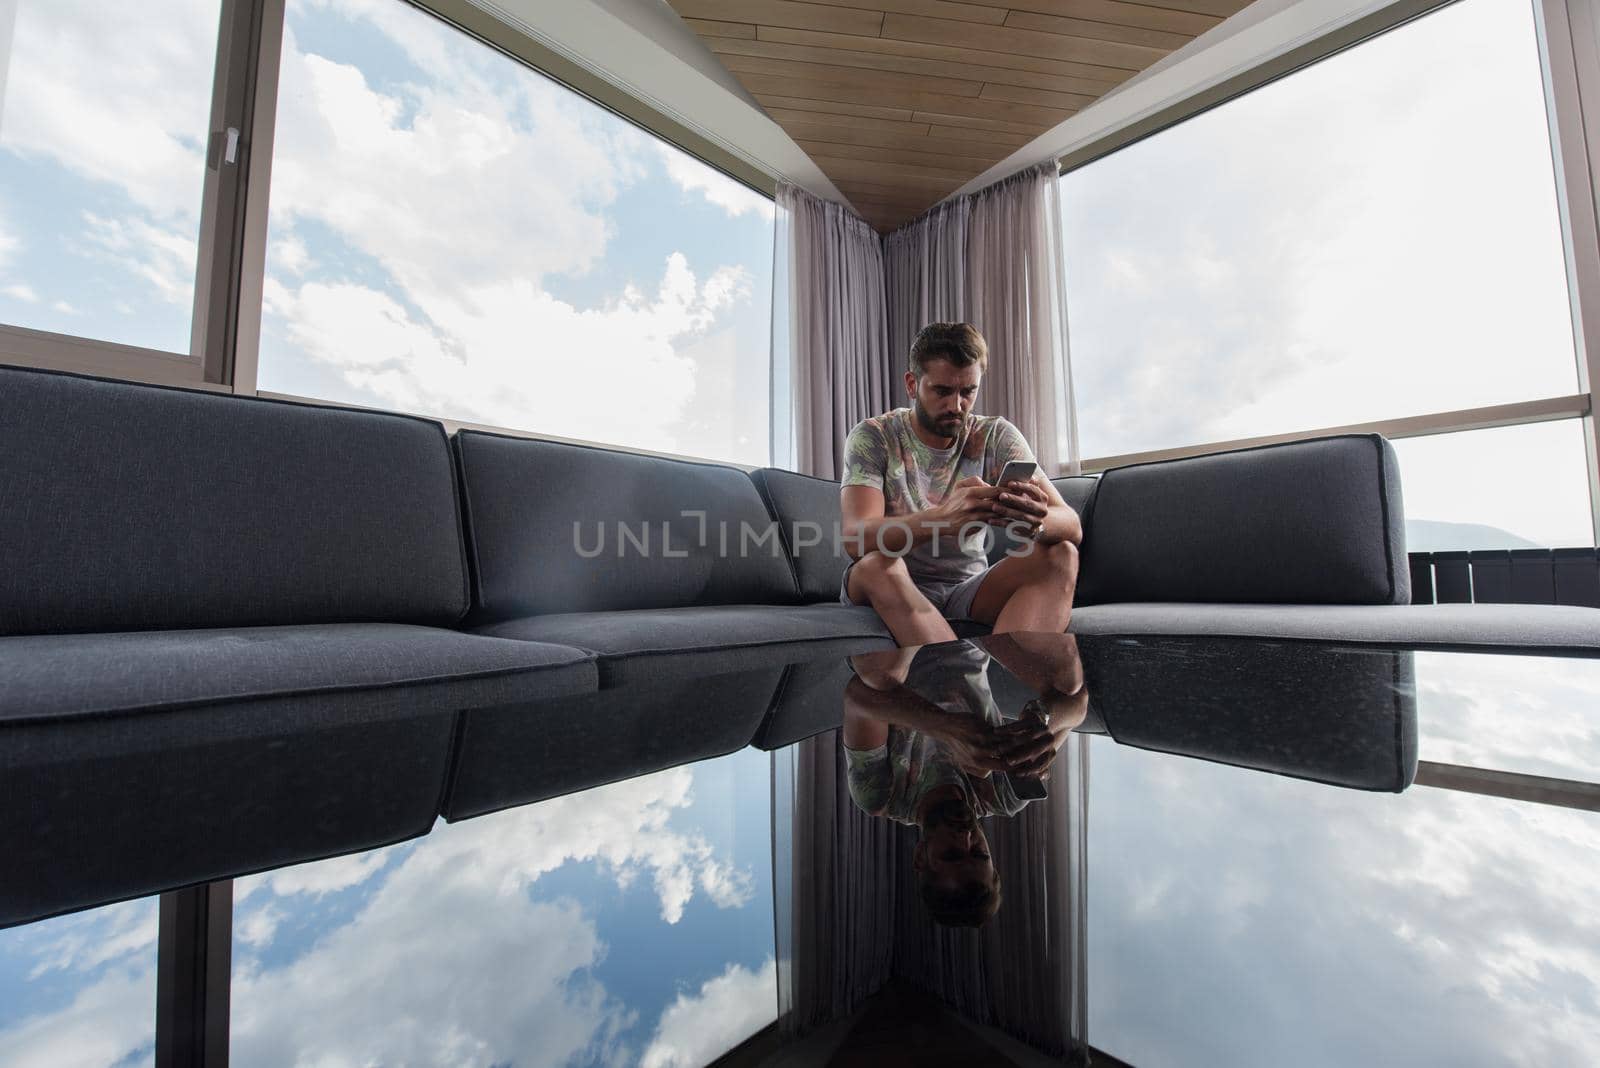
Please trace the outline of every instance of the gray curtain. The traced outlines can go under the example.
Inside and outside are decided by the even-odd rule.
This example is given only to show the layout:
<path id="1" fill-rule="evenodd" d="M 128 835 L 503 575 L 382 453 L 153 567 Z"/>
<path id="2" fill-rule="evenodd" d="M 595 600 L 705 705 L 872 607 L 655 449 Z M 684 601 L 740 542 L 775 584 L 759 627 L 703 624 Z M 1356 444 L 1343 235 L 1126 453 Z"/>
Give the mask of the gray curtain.
<path id="1" fill-rule="evenodd" d="M 884 263 L 891 358 L 900 370 L 916 331 L 930 321 L 966 320 L 977 326 L 989 344 L 990 362 L 978 403 L 980 412 L 1005 416 L 1018 426 L 1033 447 L 1044 469 L 1053 476 L 1078 473 L 1079 456 L 1070 373 L 1059 181 L 1053 161 L 1022 171 L 973 195 L 944 203 L 885 239 Z"/>
<path id="2" fill-rule="evenodd" d="M 773 804 L 774 885 L 780 1031 L 791 1038 L 848 1016 L 893 977 L 922 988 L 966 1018 L 995 1027 L 1042 1052 L 1061 1057 L 1086 1044 L 1086 847 L 1088 767 L 1087 738 L 1071 733 L 1052 773 L 1049 797 L 1031 803 L 1014 817 L 989 819 L 986 826 L 1003 884 L 1004 903 L 994 919 L 978 931 L 943 929 L 930 921 L 919 898 L 910 859 L 917 837 L 915 829 L 863 814 L 848 795 L 840 733 L 835 729 L 774 753 Z"/>
<path id="3" fill-rule="evenodd" d="M 777 463 L 816 477 L 840 478 L 843 442 L 849 430 L 861 419 L 887 411 L 899 395 L 886 344 L 883 259 L 880 235 L 846 207 L 818 199 L 786 182 L 777 187 L 777 235 L 775 286 L 781 278 L 787 285 L 776 297 L 787 305 L 774 322 L 775 408 L 787 388 L 793 419 L 792 430 L 774 419 L 774 458 Z"/>
<path id="4" fill-rule="evenodd" d="M 908 354 L 917 331 L 928 322 L 964 321 L 967 313 L 967 271 L 966 256 L 971 198 L 961 198 L 939 204 L 916 220 L 884 238 L 885 277 L 887 301 L 889 355 L 897 376 L 906 369 Z"/>

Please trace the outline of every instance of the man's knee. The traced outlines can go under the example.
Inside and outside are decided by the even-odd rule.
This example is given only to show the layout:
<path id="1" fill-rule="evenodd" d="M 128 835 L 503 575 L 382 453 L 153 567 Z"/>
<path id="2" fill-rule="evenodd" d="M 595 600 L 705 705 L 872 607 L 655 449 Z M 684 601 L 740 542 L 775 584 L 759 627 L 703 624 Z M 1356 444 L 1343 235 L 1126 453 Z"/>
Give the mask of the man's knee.
<path id="1" fill-rule="evenodd" d="M 851 571 L 852 587 L 864 595 L 875 604 L 886 601 L 899 601 L 915 590 L 909 571 L 903 559 L 874 550 L 862 556 L 854 564 Z"/>
<path id="2" fill-rule="evenodd" d="M 1050 582 L 1055 585 L 1064 585 L 1067 589 L 1075 588 L 1079 569 L 1079 553 L 1076 545 L 1068 540 L 1045 545 L 1038 546 L 1040 563 Z"/>

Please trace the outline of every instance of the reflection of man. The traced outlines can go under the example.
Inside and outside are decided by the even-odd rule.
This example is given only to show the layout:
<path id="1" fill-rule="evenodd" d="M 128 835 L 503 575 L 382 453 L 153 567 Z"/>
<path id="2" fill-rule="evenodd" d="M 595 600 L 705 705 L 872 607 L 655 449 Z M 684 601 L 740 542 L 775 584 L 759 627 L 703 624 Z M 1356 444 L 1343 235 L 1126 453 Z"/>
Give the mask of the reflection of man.
<path id="1" fill-rule="evenodd" d="M 968 323 L 934 323 L 921 330 L 912 347 L 904 386 L 911 405 L 865 420 L 852 429 L 845 445 L 841 508 L 844 543 L 853 559 L 842 581 L 841 598 L 846 604 L 871 605 L 902 647 L 956 638 L 947 620 L 967 618 L 990 625 L 994 631 L 1029 630 L 1060 633 L 1067 628 L 1078 569 L 1077 544 L 1083 537 L 1079 517 L 1041 473 L 1029 481 L 995 485 L 1007 461 L 1035 459 L 1018 429 L 1002 417 L 973 415 L 979 384 L 987 364 L 987 347 L 980 333 Z M 992 567 L 986 565 L 981 536 L 986 526 L 1007 527 L 1029 538 Z"/>
<path id="2" fill-rule="evenodd" d="M 1002 888 L 979 817 L 1014 814 L 1028 803 L 1014 788 L 1017 776 L 1043 778 L 1071 728 L 1081 722 L 1088 703 L 1073 638 L 1062 635 L 1022 635 L 1021 639 L 1041 639 L 1030 648 L 998 636 L 987 641 L 1010 670 L 1039 693 L 1038 714 L 1005 723 L 993 698 L 986 675 L 991 653 L 971 642 L 955 642 L 853 658 L 856 674 L 846 688 L 843 736 L 851 798 L 864 812 L 918 827 L 921 833 L 912 860 L 925 904 L 936 922 L 953 926 L 979 926 L 999 909 Z"/>

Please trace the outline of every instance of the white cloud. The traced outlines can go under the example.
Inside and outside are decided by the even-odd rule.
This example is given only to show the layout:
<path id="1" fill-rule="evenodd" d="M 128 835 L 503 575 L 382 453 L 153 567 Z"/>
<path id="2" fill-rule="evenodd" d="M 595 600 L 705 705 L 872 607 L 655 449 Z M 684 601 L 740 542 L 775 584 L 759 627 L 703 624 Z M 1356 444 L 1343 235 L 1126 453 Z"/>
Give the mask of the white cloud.
<path id="1" fill-rule="evenodd" d="M 32 287 L 24 283 L 14 283 L 4 287 L 0 292 L 15 299 L 28 303 L 37 303 L 40 298 Z"/>
<path id="2" fill-rule="evenodd" d="M 19 1019 L 0 1010 L 0 1017 L 10 1026 L 0 1026 L 0 1063 L 18 1068 L 53 1068 L 58 1065 L 112 1064 L 153 1042 L 156 976 L 157 902 L 149 899 L 118 904 L 41 922 L 8 934 L 13 943 L 7 954 L 19 960 L 32 959 L 26 978 L 59 985 L 68 976 L 92 976 L 57 1010 Z"/>
<path id="3" fill-rule="evenodd" d="M 53 0 L 49 3 L 24 3 L 18 11 L 12 43 L 0 144 L 25 156 L 41 156 L 56 160 L 83 177 L 119 186 L 158 219 L 198 221 L 218 24 L 216 0 L 173 0 L 159 5 L 105 4 L 92 0 Z"/>
<path id="4" fill-rule="evenodd" d="M 78 309 L 73 305 L 67 301 L 58 299 L 52 302 L 50 306 L 54 310 L 65 314 L 78 315 Z"/>
<path id="5" fill-rule="evenodd" d="M 680 768 L 453 825 L 441 826 L 417 844 L 397 846 L 352 920 L 319 938 L 311 950 L 284 967 L 267 968 L 250 953 L 236 960 L 232 1056 L 241 1065 L 294 1063 L 314 1049 L 319 1063 L 336 1066 L 394 1062 L 559 1064 L 632 1060 L 617 1036 L 636 1021 L 591 975 L 608 950 L 589 915 L 577 901 L 536 901 L 531 890 L 543 875 L 571 862 L 598 862 L 622 886 L 642 875 L 651 879 L 664 921 L 675 924 L 698 888 L 719 907 L 734 907 L 749 900 L 751 877 L 720 859 L 702 835 L 671 829 L 669 818 L 692 802 L 693 771 Z M 236 911 L 241 930 L 253 930 L 258 912 L 279 909 L 280 893 L 352 881 L 349 866 L 334 880 L 311 874 L 321 863 L 280 871 L 246 889 L 252 907 Z"/>
<path id="6" fill-rule="evenodd" d="M 770 957 L 756 973 L 732 963 L 722 974 L 702 984 L 697 995 L 681 994 L 664 1010 L 655 1033 L 640 1062 L 642 1068 L 696 1068 L 709 1063 L 777 1019 L 776 963 Z"/>
<path id="7" fill-rule="evenodd" d="M 1529 8 L 1500 0 L 1470 0 L 1391 32 L 1073 172 L 1064 181 L 1074 373 L 1085 455 L 1099 455 L 1416 414 L 1572 391 L 1574 365 L 1542 88 Z"/>
<path id="8" fill-rule="evenodd" d="M 658 140 L 656 148 L 670 178 L 686 193 L 701 193 L 707 202 L 723 209 L 733 219 L 750 212 L 769 221 L 774 218 L 775 208 L 773 200 L 754 191 L 671 145 Z"/>
<path id="9" fill-rule="evenodd" d="M 1108 743 L 1093 746 L 1095 825 L 1087 868 L 1097 944 L 1118 950 L 1089 954 L 1090 1029 L 1100 1044 L 1132 1063 L 1463 1063 L 1580 1064 L 1600 1057 L 1600 1004 L 1592 977 L 1600 974 L 1600 920 L 1593 908 L 1592 858 L 1600 849 L 1600 825 L 1587 813 L 1418 786 L 1398 796 L 1339 789 Z M 1519 710 L 1512 707 L 1494 726 L 1501 738 Z M 1435 716 L 1423 722 L 1422 746 L 1429 746 Z M 1241 1005 L 1249 1010 L 1250 1028 L 1235 1026 Z"/>
<path id="10" fill-rule="evenodd" d="M 0 1062 L 12 1068 L 57 1068 L 64 1065 L 105 1065 L 121 1063 L 128 1054 L 154 1043 L 156 971 L 152 963 L 144 969 L 115 969 L 99 981 L 81 990 L 64 1011 L 28 1019 L 13 1029 L 0 1032 Z"/>
<path id="11" fill-rule="evenodd" d="M 719 312 L 748 293 L 748 281 L 740 269 L 724 268 L 701 283 L 682 256 L 669 257 L 656 293 L 651 297 L 630 289 L 606 308 L 579 309 L 521 280 L 486 284 L 448 298 L 436 294 L 425 322 L 387 293 L 359 284 L 308 282 L 293 290 L 276 280 L 267 288 L 267 308 L 282 321 L 289 340 L 315 359 L 339 370 L 345 380 L 397 408 L 511 426 L 537 425 L 543 433 L 659 446 L 694 395 L 694 364 L 676 350 L 678 341 L 699 336 L 714 322 Z"/>
<path id="12" fill-rule="evenodd" d="M 536 286 L 551 272 L 583 272 L 601 259 L 611 235 L 603 211 L 634 172 L 625 152 L 632 138 L 572 94 L 455 34 L 410 26 L 425 15 L 399 9 L 374 21 L 385 34 L 403 40 L 427 65 L 428 83 L 385 92 L 373 87 L 359 69 L 302 50 L 294 32 L 286 32 L 271 209 L 275 226 L 311 219 L 327 226 L 352 247 L 377 259 L 396 281 L 431 316 L 433 301 L 458 302 L 471 290 L 513 278 Z M 419 43 L 437 37 L 433 48 Z"/>
<path id="13" fill-rule="evenodd" d="M 151 285 L 159 296 L 168 302 L 187 305 L 192 301 L 197 258 L 197 235 L 192 230 L 158 224 L 138 216 L 116 219 L 86 211 L 81 214 L 85 223 L 86 253 L 122 266 Z"/>

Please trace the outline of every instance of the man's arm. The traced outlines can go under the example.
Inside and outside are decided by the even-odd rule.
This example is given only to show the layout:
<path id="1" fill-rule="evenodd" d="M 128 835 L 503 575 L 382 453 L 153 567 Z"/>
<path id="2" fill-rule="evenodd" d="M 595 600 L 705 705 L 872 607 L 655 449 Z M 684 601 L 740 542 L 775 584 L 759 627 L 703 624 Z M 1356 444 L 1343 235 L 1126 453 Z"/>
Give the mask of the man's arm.
<path id="1" fill-rule="evenodd" d="M 842 538 L 848 554 L 855 560 L 876 549 L 899 555 L 913 547 L 943 537 L 956 537 L 966 523 L 997 523 L 996 499 L 1000 491 L 974 476 L 959 481 L 940 504 L 920 512 L 898 516 L 885 516 L 885 499 L 881 490 L 868 486 L 848 485 L 841 488 L 841 510 Z"/>

